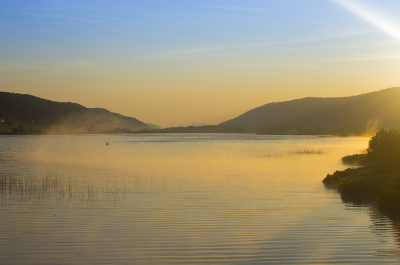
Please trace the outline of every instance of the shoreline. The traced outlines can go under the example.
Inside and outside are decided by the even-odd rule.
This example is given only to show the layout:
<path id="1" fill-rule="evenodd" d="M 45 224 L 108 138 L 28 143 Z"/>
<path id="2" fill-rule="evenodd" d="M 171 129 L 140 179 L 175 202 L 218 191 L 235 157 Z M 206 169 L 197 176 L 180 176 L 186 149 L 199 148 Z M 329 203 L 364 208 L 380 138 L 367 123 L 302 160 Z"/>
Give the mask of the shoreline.
<path id="1" fill-rule="evenodd" d="M 350 202 L 358 204 L 375 204 L 382 213 L 391 217 L 400 217 L 400 174 L 396 173 L 391 173 L 385 172 L 376 167 L 370 166 L 362 166 L 364 167 L 351 168 L 341 171 L 337 171 L 332 174 L 328 174 L 322 181 L 327 189 L 335 189 L 341 194 L 341 199 L 345 202 Z"/>

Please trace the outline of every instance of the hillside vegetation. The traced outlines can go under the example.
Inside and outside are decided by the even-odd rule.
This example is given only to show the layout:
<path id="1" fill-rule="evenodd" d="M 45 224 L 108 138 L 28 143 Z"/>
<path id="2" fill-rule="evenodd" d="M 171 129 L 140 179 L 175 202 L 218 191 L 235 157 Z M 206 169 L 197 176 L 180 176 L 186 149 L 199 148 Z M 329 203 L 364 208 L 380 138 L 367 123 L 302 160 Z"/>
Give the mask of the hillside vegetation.
<path id="1" fill-rule="evenodd" d="M 109 110 L 98 108 L 87 108 L 76 103 L 66 102 L 57 102 L 44 99 L 30 95 L 4 92 L 0 92 L 0 117 L 4 121 L 0 127 L 0 131 L 7 131 L 6 125 L 13 128 L 14 132 L 35 133 L 39 133 L 45 131 L 52 131 L 56 133 L 80 133 L 103 132 L 118 129 L 132 130 L 147 129 L 147 125 L 137 119 L 110 112 Z"/>
<path id="2" fill-rule="evenodd" d="M 342 161 L 346 163 L 362 164 L 362 167 L 352 168 L 342 171 L 337 171 L 331 175 L 329 173 L 323 181 L 326 187 L 337 189 L 341 194 L 342 200 L 357 203 L 376 203 L 381 211 L 392 216 L 400 216 L 400 130 L 380 130 L 370 139 L 368 148 L 364 154 L 348 156 Z"/>
<path id="3" fill-rule="evenodd" d="M 319 128 L 343 128 L 347 130 L 360 131 L 370 126 L 378 126 L 382 128 L 396 128 L 400 126 L 400 87 L 395 87 L 356 96 L 334 98 L 307 98 L 275 103 L 270 103 L 251 110 L 233 119 L 224 122 L 219 125 L 245 127 L 264 127 L 269 128 L 276 127 L 280 127 L 304 130 Z"/>

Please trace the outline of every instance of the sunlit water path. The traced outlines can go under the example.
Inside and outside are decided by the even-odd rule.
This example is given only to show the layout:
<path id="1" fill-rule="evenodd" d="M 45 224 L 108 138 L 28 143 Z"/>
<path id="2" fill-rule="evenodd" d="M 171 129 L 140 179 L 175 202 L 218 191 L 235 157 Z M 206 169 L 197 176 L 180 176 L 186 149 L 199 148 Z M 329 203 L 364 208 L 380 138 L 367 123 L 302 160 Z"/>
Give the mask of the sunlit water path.
<path id="1" fill-rule="evenodd" d="M 309 136 L 272 136 L 213 134 L 165 135 L 75 135 L 53 136 L 0 136 L 0 162 L 2 174 L 23 179 L 24 189 L 1 192 L 0 210 L 0 263 L 9 264 L 217 264 L 397 264 L 399 260 L 399 226 L 370 207 L 344 204 L 337 193 L 325 189 L 321 181 L 329 173 L 345 168 L 339 160 L 342 156 L 359 152 L 367 147 L 368 138 L 344 138 Z M 44 177 L 58 181 L 57 188 L 49 190 L 35 184 Z"/>

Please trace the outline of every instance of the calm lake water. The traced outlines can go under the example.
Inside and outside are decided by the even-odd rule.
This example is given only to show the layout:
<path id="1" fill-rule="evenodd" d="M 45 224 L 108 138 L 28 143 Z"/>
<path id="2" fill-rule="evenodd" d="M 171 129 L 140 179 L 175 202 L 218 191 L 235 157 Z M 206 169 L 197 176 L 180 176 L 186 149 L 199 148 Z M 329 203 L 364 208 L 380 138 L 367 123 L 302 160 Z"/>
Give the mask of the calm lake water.
<path id="1" fill-rule="evenodd" d="M 53 136 L 0 136 L 0 173 L 25 183 L 23 189 L 3 190 L 0 195 L 0 264 L 9 264 L 247 264 L 399 264 L 399 224 L 379 214 L 376 209 L 343 203 L 336 192 L 325 189 L 321 181 L 329 173 L 346 168 L 339 160 L 342 156 L 359 152 L 367 148 L 368 138 L 344 138 L 309 136 L 264 136 L 241 134 L 171 134 L 167 135 L 75 135 Z M 50 189 L 42 183 L 52 184 Z"/>

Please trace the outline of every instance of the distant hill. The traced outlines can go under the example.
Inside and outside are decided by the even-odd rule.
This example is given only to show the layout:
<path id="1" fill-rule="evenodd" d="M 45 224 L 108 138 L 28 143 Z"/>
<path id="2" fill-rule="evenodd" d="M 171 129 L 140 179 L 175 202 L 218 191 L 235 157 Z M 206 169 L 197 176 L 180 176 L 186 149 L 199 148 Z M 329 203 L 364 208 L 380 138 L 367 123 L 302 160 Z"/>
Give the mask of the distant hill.
<path id="1" fill-rule="evenodd" d="M 224 122 L 218 125 L 245 127 L 287 127 L 299 129 L 328 128 L 350 128 L 359 129 L 374 124 L 383 127 L 400 127 L 400 87 L 394 87 L 379 91 L 355 96 L 335 98 L 311 98 L 311 97 L 276 103 L 270 103 L 251 110 L 233 119 Z"/>
<path id="2" fill-rule="evenodd" d="M 161 127 L 157 125 L 149 123 L 145 123 L 149 128 L 157 130 L 162 128 Z"/>
<path id="3" fill-rule="evenodd" d="M 57 102 L 40 98 L 30 95 L 4 92 L 0 92 L 0 117 L 6 121 L 22 123 L 26 125 L 44 125 L 61 130 L 65 129 L 68 132 L 96 132 L 116 129 L 137 130 L 149 127 L 142 122 L 136 119 L 111 112 L 105 109 L 97 108 L 87 108 L 79 104 L 68 102 Z"/>
<path id="4" fill-rule="evenodd" d="M 194 122 L 192 122 L 191 126 L 198 127 L 205 126 L 209 126 L 209 124 Z"/>

